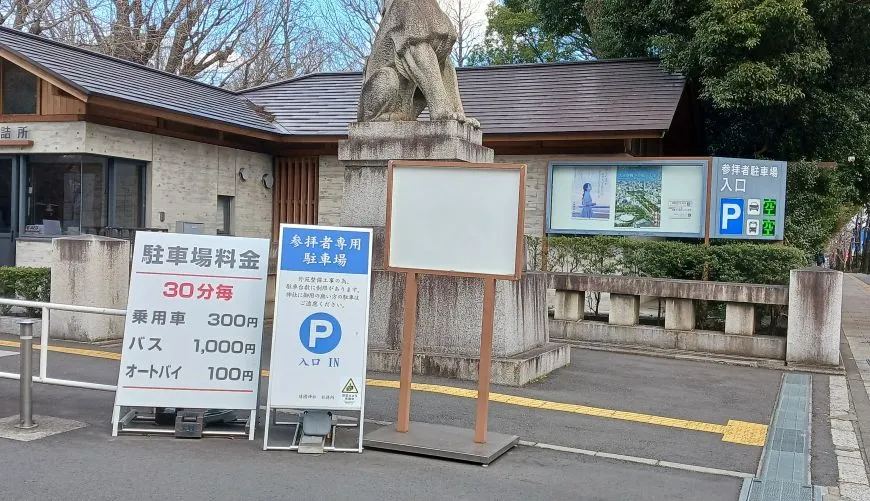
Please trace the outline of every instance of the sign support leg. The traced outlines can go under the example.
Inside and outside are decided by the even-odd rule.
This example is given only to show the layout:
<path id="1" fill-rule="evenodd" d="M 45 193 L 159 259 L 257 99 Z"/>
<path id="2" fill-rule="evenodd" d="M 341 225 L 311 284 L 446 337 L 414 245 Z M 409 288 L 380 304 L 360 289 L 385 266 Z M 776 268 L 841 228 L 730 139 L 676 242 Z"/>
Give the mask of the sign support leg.
<path id="1" fill-rule="evenodd" d="M 496 281 L 492 278 L 485 278 L 484 282 L 483 311 L 481 337 L 481 347 L 479 367 L 478 395 L 476 408 L 475 443 L 486 443 L 488 412 L 488 407 L 491 373 L 491 365 L 493 345 L 494 315 L 495 287 Z"/>
<path id="2" fill-rule="evenodd" d="M 112 425 L 112 437 L 118 437 L 120 415 L 121 407 L 117 405 L 113 406 Z M 46 349 L 42 351 L 47 351 Z"/>
<path id="3" fill-rule="evenodd" d="M 271 409 L 268 400 L 265 409 L 264 437 L 263 446 L 263 451 L 268 450 L 269 431 L 272 419 Z"/>
<path id="4" fill-rule="evenodd" d="M 417 291 L 417 275 L 413 272 L 407 272 L 406 277 L 404 300 L 404 313 L 403 336 L 400 363 L 400 382 L 397 427 L 397 432 L 404 433 L 408 432 L 410 419 L 411 383 L 413 367 L 413 353 L 416 327 Z"/>
<path id="5" fill-rule="evenodd" d="M 249 417 L 249 440 L 252 441 L 254 440 L 255 430 L 257 422 L 257 410 L 251 410 Z"/>

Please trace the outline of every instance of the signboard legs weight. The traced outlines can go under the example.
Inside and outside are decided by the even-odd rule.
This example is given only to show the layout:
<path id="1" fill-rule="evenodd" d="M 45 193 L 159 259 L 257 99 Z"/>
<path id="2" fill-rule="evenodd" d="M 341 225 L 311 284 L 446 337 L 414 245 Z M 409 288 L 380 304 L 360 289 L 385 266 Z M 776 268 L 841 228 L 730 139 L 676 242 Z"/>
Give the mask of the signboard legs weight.
<path id="1" fill-rule="evenodd" d="M 475 428 L 473 432 L 459 428 L 425 423 L 411 423 L 410 418 L 411 384 L 413 365 L 413 353 L 416 321 L 418 278 L 416 272 L 407 272 L 406 277 L 406 286 L 404 298 L 404 317 L 402 342 L 398 415 L 395 431 L 386 426 L 366 435 L 364 443 L 366 447 L 466 461 L 485 465 L 492 462 L 518 443 L 518 436 L 487 432 L 489 391 L 490 387 L 493 340 L 495 295 L 495 278 L 484 278 L 483 311 L 481 331 L 481 347 Z"/>

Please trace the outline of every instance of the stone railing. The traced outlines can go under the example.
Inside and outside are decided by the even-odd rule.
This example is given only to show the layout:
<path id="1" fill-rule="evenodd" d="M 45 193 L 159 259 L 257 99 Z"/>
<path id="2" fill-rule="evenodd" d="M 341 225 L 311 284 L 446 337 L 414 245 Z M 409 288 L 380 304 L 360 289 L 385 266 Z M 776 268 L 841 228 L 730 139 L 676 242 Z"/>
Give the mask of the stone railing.
<path id="1" fill-rule="evenodd" d="M 778 286 L 633 277 L 550 273 L 549 287 L 556 291 L 554 319 L 550 323 L 550 337 L 580 341 L 670 349 L 783 360 L 818 365 L 839 365 L 839 327 L 842 273 L 814 268 L 803 270 L 792 270 L 790 286 Z M 755 310 L 757 305 L 790 305 L 787 337 L 757 335 Z M 725 302 L 726 311 L 724 332 L 696 329 L 695 301 Z M 610 293 L 610 309 L 607 322 L 584 320 L 585 294 L 594 292 Z M 640 325 L 641 297 L 663 298 L 665 304 L 664 327 Z"/>

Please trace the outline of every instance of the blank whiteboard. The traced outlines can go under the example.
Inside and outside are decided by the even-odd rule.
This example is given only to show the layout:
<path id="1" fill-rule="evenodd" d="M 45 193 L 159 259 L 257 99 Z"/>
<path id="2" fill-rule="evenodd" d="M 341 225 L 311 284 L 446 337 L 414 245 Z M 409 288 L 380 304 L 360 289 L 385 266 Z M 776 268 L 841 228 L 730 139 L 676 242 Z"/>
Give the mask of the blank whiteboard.
<path id="1" fill-rule="evenodd" d="M 393 161 L 389 168 L 385 268 L 392 271 L 411 271 L 423 273 L 515 279 L 520 278 L 526 165 L 517 164 L 482 164 Z"/>

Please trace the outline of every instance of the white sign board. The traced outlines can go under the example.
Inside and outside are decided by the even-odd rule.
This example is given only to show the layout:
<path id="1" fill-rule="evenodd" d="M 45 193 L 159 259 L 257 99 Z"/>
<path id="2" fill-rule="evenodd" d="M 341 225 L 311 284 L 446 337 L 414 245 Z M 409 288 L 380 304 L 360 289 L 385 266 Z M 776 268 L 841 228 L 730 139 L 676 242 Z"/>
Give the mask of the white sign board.
<path id="1" fill-rule="evenodd" d="M 135 242 L 123 345 L 115 406 L 169 407 L 256 410 L 259 383 L 266 282 L 268 268 L 269 240 L 259 239 L 150 232 L 138 232 Z"/>
<path id="2" fill-rule="evenodd" d="M 520 274 L 524 204 L 525 165 L 509 164 L 455 164 L 390 162 L 388 196 L 386 268 L 395 271 L 417 271 L 423 273 L 518 278 Z"/>
<path id="3" fill-rule="evenodd" d="M 367 228 L 342 228 L 315 226 L 281 225 L 274 320 L 267 408 L 338 410 L 362 410 L 366 370 L 370 288 L 372 231 Z"/>

